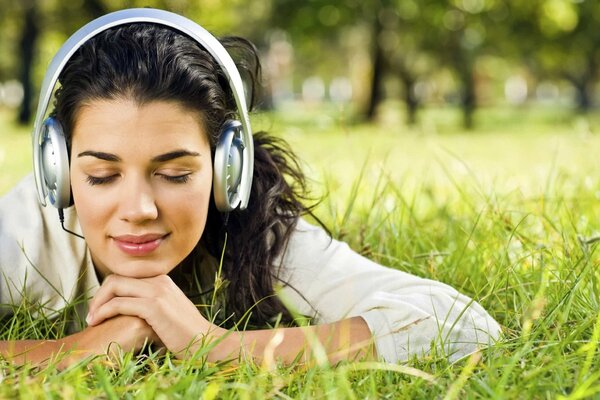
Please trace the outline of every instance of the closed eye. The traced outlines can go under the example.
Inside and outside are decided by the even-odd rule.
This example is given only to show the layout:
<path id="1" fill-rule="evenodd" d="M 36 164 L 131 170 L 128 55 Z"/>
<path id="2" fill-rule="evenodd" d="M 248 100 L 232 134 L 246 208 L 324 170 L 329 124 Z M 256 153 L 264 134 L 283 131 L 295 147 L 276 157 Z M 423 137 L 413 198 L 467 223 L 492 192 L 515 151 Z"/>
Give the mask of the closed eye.
<path id="1" fill-rule="evenodd" d="M 114 181 L 119 175 L 113 175 L 105 177 L 97 177 L 90 175 L 86 176 L 86 181 L 92 186 L 99 185 L 108 184 Z M 180 175 L 176 175 L 156 174 L 168 182 L 173 183 L 180 184 L 187 183 L 190 178 L 191 172 L 184 174 Z"/>
<path id="2" fill-rule="evenodd" d="M 88 175 L 86 179 L 87 182 L 92 186 L 98 185 L 107 184 L 115 180 L 118 176 L 119 175 L 113 175 L 105 177 L 97 177 L 89 175 Z"/>
<path id="3" fill-rule="evenodd" d="M 190 178 L 191 173 L 192 172 L 181 175 L 175 175 L 177 176 L 170 175 L 160 174 L 161 177 L 167 181 L 173 183 L 182 184 L 188 182 Z"/>

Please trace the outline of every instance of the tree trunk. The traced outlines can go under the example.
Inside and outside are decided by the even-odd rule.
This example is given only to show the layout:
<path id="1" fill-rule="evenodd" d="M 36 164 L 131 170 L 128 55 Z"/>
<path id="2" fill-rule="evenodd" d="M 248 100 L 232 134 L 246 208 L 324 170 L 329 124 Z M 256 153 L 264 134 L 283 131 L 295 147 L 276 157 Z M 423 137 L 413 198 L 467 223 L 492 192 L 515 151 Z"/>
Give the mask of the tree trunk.
<path id="1" fill-rule="evenodd" d="M 593 56 L 592 54 L 588 60 L 586 71 L 578 76 L 570 80 L 572 82 L 576 90 L 576 100 L 577 110 L 584 113 L 588 112 L 593 106 L 593 92 L 594 86 L 598 73 L 598 68 Z"/>
<path id="2" fill-rule="evenodd" d="M 373 67 L 369 101 L 365 115 L 368 121 L 373 121 L 376 116 L 377 107 L 383 99 L 382 82 L 384 73 L 385 55 L 380 43 L 379 37 L 382 31 L 382 27 L 379 19 L 375 15 L 373 30 Z"/>
<path id="3" fill-rule="evenodd" d="M 468 62 L 461 67 L 460 75 L 462 86 L 461 101 L 461 105 L 463 113 L 463 125 L 465 129 L 470 130 L 474 128 L 474 114 L 476 107 L 476 102 L 475 81 L 473 71 L 473 65 Z"/>
<path id="4" fill-rule="evenodd" d="M 32 110 L 33 86 L 32 77 L 33 61 L 35 45 L 39 32 L 39 28 L 37 24 L 37 14 L 35 1 L 28 1 L 25 10 L 23 29 L 21 35 L 20 45 L 21 71 L 20 80 L 23 87 L 23 99 L 20 108 L 18 118 L 18 122 L 22 124 L 28 124 L 31 118 Z"/>
<path id="5" fill-rule="evenodd" d="M 419 105 L 419 103 L 415 93 L 415 87 L 416 79 L 403 68 L 399 68 L 399 77 L 404 87 L 404 99 L 406 110 L 406 121 L 407 125 L 412 126 L 416 124 L 417 118 L 417 112 Z"/>
<path id="6" fill-rule="evenodd" d="M 574 84 L 576 91 L 576 100 L 577 110 L 584 113 L 588 112 L 592 106 L 592 94 L 593 92 L 592 87 L 593 87 L 592 83 L 585 80 L 578 82 Z"/>
<path id="7" fill-rule="evenodd" d="M 598 75 L 598 69 L 597 64 L 593 56 L 590 56 L 587 63 L 585 71 L 578 74 L 568 73 L 562 74 L 573 86 L 575 90 L 575 100 L 577 111 L 584 113 L 588 112 L 593 107 L 593 98 L 594 88 Z"/>

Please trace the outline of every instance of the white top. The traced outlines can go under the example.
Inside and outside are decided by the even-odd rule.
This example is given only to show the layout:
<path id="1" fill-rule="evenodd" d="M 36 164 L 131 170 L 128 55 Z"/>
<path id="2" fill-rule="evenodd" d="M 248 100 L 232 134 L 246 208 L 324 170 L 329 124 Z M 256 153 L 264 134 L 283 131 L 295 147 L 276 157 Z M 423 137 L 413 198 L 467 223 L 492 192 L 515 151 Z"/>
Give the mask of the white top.
<path id="1" fill-rule="evenodd" d="M 376 264 L 353 251 L 344 243 L 332 239 L 321 229 L 300 220 L 290 240 L 278 277 L 291 285 L 282 289 L 280 295 L 286 305 L 302 315 L 315 316 L 314 323 L 328 323 L 355 316 L 361 316 L 367 323 L 374 337 L 378 355 L 388 362 L 404 361 L 415 355 L 419 356 L 429 353 L 432 341 L 453 361 L 493 342 L 500 334 L 500 326 L 479 304 L 443 283 L 421 278 Z M 11 313 L 11 305 L 19 305 L 25 292 L 29 303 L 38 301 L 50 312 L 61 310 L 69 302 L 86 293 L 91 297 L 100 286 L 85 241 L 61 229 L 56 208 L 39 206 L 32 176 L 28 176 L 0 200 L 0 315 Z M 65 224 L 68 229 L 80 232 L 75 211 L 72 207 L 65 211 Z M 86 309 L 79 309 L 78 314 L 85 316 Z"/>

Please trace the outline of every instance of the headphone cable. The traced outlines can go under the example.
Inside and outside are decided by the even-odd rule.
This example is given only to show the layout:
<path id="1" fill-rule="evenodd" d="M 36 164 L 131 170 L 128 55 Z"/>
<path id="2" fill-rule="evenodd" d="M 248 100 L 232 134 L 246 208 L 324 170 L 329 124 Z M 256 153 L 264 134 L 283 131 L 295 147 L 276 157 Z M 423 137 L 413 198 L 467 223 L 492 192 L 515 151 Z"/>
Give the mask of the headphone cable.
<path id="1" fill-rule="evenodd" d="M 66 228 L 64 225 L 64 215 L 63 210 L 62 208 L 58 208 L 59 219 L 63 230 L 69 233 L 82 239 L 84 239 L 84 237 L 70 230 L 66 229 Z"/>

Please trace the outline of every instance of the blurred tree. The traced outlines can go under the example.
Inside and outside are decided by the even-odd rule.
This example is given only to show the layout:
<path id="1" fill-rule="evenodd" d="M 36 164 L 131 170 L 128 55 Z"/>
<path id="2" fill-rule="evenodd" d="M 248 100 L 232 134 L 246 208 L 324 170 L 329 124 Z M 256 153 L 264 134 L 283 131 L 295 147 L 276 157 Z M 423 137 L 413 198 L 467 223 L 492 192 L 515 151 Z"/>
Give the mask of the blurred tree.
<path id="1" fill-rule="evenodd" d="M 71 2 L 59 1 L 22 0 L 11 2 L 5 6 L 0 7 L 0 22 L 7 20 L 11 17 L 21 22 L 19 26 L 20 32 L 18 51 L 20 61 L 18 66 L 0 64 L 0 77 L 18 76 L 23 88 L 24 96 L 18 115 L 18 121 L 23 124 L 28 124 L 32 116 L 32 106 L 35 99 L 36 86 L 33 71 L 34 64 L 43 61 L 44 66 L 48 60 L 39 60 L 39 56 L 53 54 L 58 49 L 42 49 L 48 54 L 41 54 L 39 47 L 41 43 L 46 43 L 43 39 L 49 36 L 58 35 L 63 41 L 80 27 L 91 20 L 109 12 L 124 8 L 149 6 L 173 11 L 199 21 L 208 21 L 207 28 L 221 33 L 230 32 L 237 26 L 243 27 L 243 33 L 249 33 L 244 17 L 262 14 L 263 7 L 250 7 L 255 13 L 249 13 L 242 10 L 244 3 L 240 0 L 234 0 L 226 2 L 213 2 L 205 4 L 191 1 L 148 0 L 142 1 L 131 0 L 127 1 L 111 0 L 84 0 L 75 5 Z M 9 24 L 1 24 L 0 33 L 11 33 L 16 28 Z M 10 60 L 10 51 L 0 49 Z"/>
<path id="2" fill-rule="evenodd" d="M 18 68 L 17 61 L 18 59 L 13 55 L 18 52 L 17 46 L 19 42 L 18 38 L 19 36 L 21 16 L 20 5 L 19 3 L 7 0 L 0 0 L 3 3 L 0 3 L 0 82 L 14 77 Z"/>
<path id="3" fill-rule="evenodd" d="M 403 98 L 407 111 L 407 123 L 415 123 L 419 100 L 416 94 L 415 86 L 418 81 L 432 72 L 435 60 L 438 66 L 453 71 L 459 83 L 459 99 L 463 112 L 463 123 L 466 128 L 473 128 L 473 115 L 477 106 L 476 77 L 476 65 L 478 57 L 485 52 L 493 52 L 493 46 L 488 40 L 488 34 L 495 30 L 494 25 L 490 21 L 504 5 L 502 0 L 398 0 L 386 2 L 382 0 L 376 2 L 379 10 L 379 20 L 383 23 L 375 25 L 378 30 L 376 36 L 379 57 L 385 60 L 386 71 L 397 77 L 403 86 Z M 379 93 L 374 86 L 373 93 Z M 372 115 L 370 107 L 367 115 Z"/>
<path id="4" fill-rule="evenodd" d="M 21 4 L 23 16 L 23 22 L 19 46 L 19 50 L 21 63 L 20 72 L 20 79 L 23 89 L 23 99 L 19 110 L 18 121 L 23 124 L 28 123 L 31 117 L 33 92 L 32 75 L 35 46 L 39 35 L 39 26 L 37 5 L 35 0 L 22 0 Z"/>
<path id="5" fill-rule="evenodd" d="M 380 11 L 374 9 L 369 11 L 372 28 L 371 36 L 372 69 L 370 87 L 370 95 L 366 110 L 365 116 L 367 120 L 372 121 L 375 119 L 378 105 L 383 101 L 384 97 L 383 88 L 383 84 L 386 67 L 390 65 L 387 62 L 387 55 L 383 47 L 385 27 L 383 21 L 387 12 L 390 12 L 390 6 Z"/>
<path id="6" fill-rule="evenodd" d="M 575 104 L 580 111 L 587 111 L 592 107 L 594 88 L 600 73 L 600 13 L 600 2 L 592 0 L 567 1 L 563 0 L 538 0 L 529 2 L 510 2 L 511 17 L 509 21 L 513 33 L 512 38 L 517 39 L 519 54 L 524 63 L 531 69 L 538 79 L 564 79 L 571 83 L 576 93 Z"/>
<path id="7" fill-rule="evenodd" d="M 476 75 L 476 68 L 478 59 L 481 55 L 497 51 L 495 44 L 491 39 L 499 40 L 504 38 L 504 28 L 497 23 L 498 15 L 504 12 L 505 5 L 503 0 L 424 0 L 420 2 L 421 8 L 420 23 L 426 26 L 425 33 L 421 36 L 423 49 L 438 60 L 439 65 L 453 71 L 459 83 L 459 99 L 463 114 L 463 124 L 465 128 L 471 129 L 474 123 L 473 116 L 477 106 Z"/>
<path id="8" fill-rule="evenodd" d="M 271 29 L 286 32 L 293 45 L 294 51 L 302 62 L 294 67 L 308 77 L 316 73 L 327 74 L 332 67 L 347 64 L 340 60 L 346 61 L 351 55 L 340 53 L 340 49 L 343 45 L 343 38 L 346 33 L 345 28 L 355 24 L 357 14 L 362 6 L 360 2 L 352 0 L 341 0 L 334 3 L 329 0 L 313 0 L 309 2 L 301 2 L 293 0 L 272 0 L 268 25 Z M 323 54 L 329 54 L 325 59 Z M 345 58 L 334 57 L 340 56 Z"/>
<path id="9" fill-rule="evenodd" d="M 421 101 L 418 97 L 416 91 L 416 85 L 419 80 L 423 80 L 431 71 L 432 63 L 431 58 L 424 50 L 423 45 L 424 39 L 428 33 L 425 26 L 421 22 L 421 16 L 420 3 L 414 0 L 395 0 L 385 4 L 379 13 L 379 18 L 382 22 L 383 29 L 376 38 L 379 42 L 378 46 L 382 50 L 386 64 L 386 71 L 392 76 L 397 77 L 402 86 L 402 94 L 406 110 L 406 121 L 409 126 L 417 122 L 417 111 Z"/>
<path id="10" fill-rule="evenodd" d="M 368 99 L 360 115 L 367 120 L 374 120 L 378 106 L 386 96 L 383 83 L 387 75 L 397 74 L 404 87 L 404 95 L 407 108 L 407 121 L 414 124 L 418 104 L 413 88 L 416 81 L 416 74 L 412 71 L 413 63 L 403 54 L 409 54 L 404 45 L 414 41 L 412 33 L 407 24 L 401 24 L 397 10 L 398 0 L 344 0 L 333 3 L 329 0 L 313 0 L 309 2 L 299 2 L 292 0 L 273 0 L 271 25 L 289 32 L 296 49 L 301 55 L 302 61 L 312 69 L 327 66 L 332 69 L 339 69 L 352 63 L 352 53 L 340 56 L 349 62 L 340 64 L 339 57 L 333 56 L 351 30 L 356 29 L 366 33 L 370 36 L 367 41 L 370 47 L 367 51 L 370 57 L 370 79 L 368 83 Z M 327 58 L 323 59 L 323 54 L 328 54 Z"/>
<path id="11" fill-rule="evenodd" d="M 428 74 L 433 66 L 431 60 L 436 60 L 438 65 L 453 71 L 460 85 L 460 104 L 463 110 L 465 128 L 473 127 L 473 114 L 477 105 L 475 71 L 477 58 L 481 52 L 491 47 L 486 39 L 487 29 L 493 29 L 492 16 L 505 6 L 503 0 L 366 0 L 359 2 L 352 0 L 339 1 L 335 3 L 336 10 L 334 22 L 327 18 L 319 18 L 324 10 L 332 6 L 329 0 L 313 0 L 309 2 L 296 2 L 292 0 L 273 0 L 273 24 L 289 31 L 295 43 L 318 43 L 322 46 L 336 39 L 350 26 L 367 26 L 370 33 L 372 75 L 369 100 L 364 112 L 365 119 L 371 120 L 375 117 L 378 104 L 384 99 L 383 83 L 386 76 L 396 77 L 402 86 L 403 99 L 406 107 L 407 123 L 415 123 L 419 100 L 416 94 L 415 86 L 419 79 Z M 320 54 L 314 64 L 325 63 Z M 306 61 L 306 52 L 302 57 Z"/>
<path id="12" fill-rule="evenodd" d="M 41 2 L 37 0 L 24 0 L 19 3 L 19 10 L 22 20 L 19 48 L 20 70 L 19 79 L 23 89 L 23 97 L 18 115 L 18 121 L 22 124 L 28 124 L 31 120 L 35 98 L 35 87 L 33 74 L 34 64 L 36 60 L 37 53 L 36 49 L 39 42 L 40 36 L 43 32 L 73 30 L 85 19 L 95 18 L 108 10 L 100 0 L 89 0 L 82 3 L 82 10 L 65 2 Z"/>
<path id="13" fill-rule="evenodd" d="M 319 75 L 326 81 L 347 74 L 363 87 L 356 91 L 362 93 L 359 117 L 375 119 L 379 105 L 385 98 L 400 93 L 405 107 L 408 124 L 415 122 L 423 91 L 417 90 L 417 84 L 442 71 L 451 71 L 457 82 L 457 97 L 448 96 L 451 102 L 454 97 L 463 109 L 464 125 L 471 128 L 478 101 L 478 86 L 482 79 L 481 56 L 492 55 L 526 65 L 538 79 L 563 79 L 571 82 L 576 92 L 576 103 L 579 109 L 586 110 L 592 106 L 595 85 L 600 76 L 600 30 L 596 29 L 600 21 L 600 0 L 347 0 L 312 0 L 305 2 L 290 0 L 267 0 L 260 2 L 246 2 L 238 0 L 200 2 L 184 0 L 79 0 L 72 2 L 53 0 L 0 0 L 0 81 L 18 77 L 22 84 L 25 98 L 18 114 L 21 123 L 27 123 L 31 116 L 36 84 L 44 70 L 32 65 L 45 65 L 62 41 L 90 19 L 120 8 L 150 6 L 174 11 L 197 21 L 217 35 L 235 34 L 249 38 L 261 48 L 268 48 L 270 34 L 277 29 L 287 32 L 296 51 L 294 70 L 301 76 Z M 390 82 L 401 84 L 399 93 L 396 89 Z"/>

